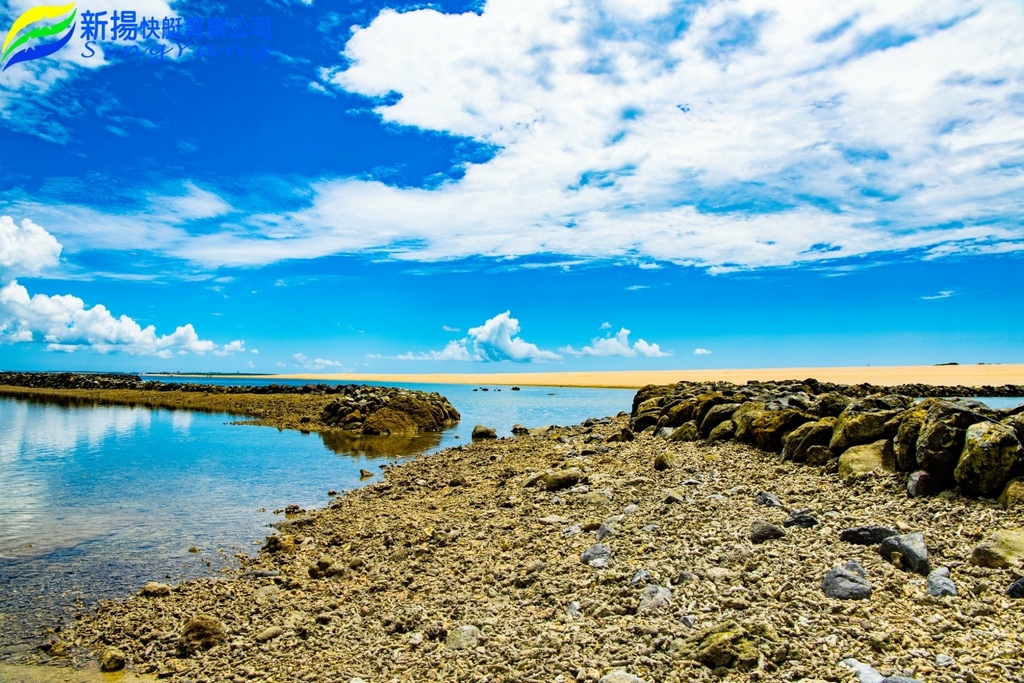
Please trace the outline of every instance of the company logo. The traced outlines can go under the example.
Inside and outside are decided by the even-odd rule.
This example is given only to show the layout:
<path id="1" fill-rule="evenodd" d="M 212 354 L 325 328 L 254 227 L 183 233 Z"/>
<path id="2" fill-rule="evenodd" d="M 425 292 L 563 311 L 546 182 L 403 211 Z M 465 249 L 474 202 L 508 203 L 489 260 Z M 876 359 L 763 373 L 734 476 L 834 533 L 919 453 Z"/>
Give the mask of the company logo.
<path id="1" fill-rule="evenodd" d="M 45 5 L 32 8 L 26 11 L 15 20 L 2 45 L 0 59 L 4 70 L 15 64 L 49 56 L 64 47 L 71 39 L 74 33 L 77 13 L 76 4 L 56 6 Z M 49 42 L 39 42 L 23 49 L 19 49 L 30 41 L 52 38 L 56 36 L 56 40 Z M 35 28 L 28 28 L 36 24 L 41 24 Z"/>

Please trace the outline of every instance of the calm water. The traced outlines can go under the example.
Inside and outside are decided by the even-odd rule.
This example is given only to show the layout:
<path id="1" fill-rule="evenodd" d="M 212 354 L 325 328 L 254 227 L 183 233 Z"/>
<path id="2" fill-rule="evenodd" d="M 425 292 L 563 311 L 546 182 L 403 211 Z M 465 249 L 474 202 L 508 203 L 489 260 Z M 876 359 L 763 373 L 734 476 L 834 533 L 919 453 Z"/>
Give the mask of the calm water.
<path id="1" fill-rule="evenodd" d="M 459 425 L 441 434 L 399 439 L 342 438 L 226 423 L 236 418 L 224 415 L 110 406 L 68 407 L 0 398 L 0 593 L 0 657 L 5 646 L 32 639 L 34 630 L 53 624 L 101 598 L 129 595 L 148 580 L 176 580 L 209 574 L 236 564 L 235 553 L 253 554 L 270 530 L 267 525 L 283 517 L 272 512 L 293 503 L 308 508 L 327 505 L 329 490 L 343 491 L 361 485 L 359 469 L 379 472 L 379 464 L 469 441 L 473 425 L 483 423 L 508 436 L 512 425 L 569 424 L 630 409 L 633 390 L 533 388 L 474 391 L 472 386 L 404 385 L 444 394 L 464 416 Z"/>

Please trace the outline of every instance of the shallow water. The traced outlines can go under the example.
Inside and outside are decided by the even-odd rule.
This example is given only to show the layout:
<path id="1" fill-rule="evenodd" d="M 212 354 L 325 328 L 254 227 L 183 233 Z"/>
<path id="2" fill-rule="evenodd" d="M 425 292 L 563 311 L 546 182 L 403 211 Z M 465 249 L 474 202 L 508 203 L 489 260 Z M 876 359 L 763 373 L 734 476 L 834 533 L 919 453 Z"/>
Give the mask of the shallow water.
<path id="1" fill-rule="evenodd" d="M 306 508 L 326 506 L 329 490 L 343 491 L 379 479 L 379 465 L 469 441 L 474 424 L 484 423 L 509 436 L 512 425 L 568 424 L 629 409 L 634 391 L 617 390 L 536 388 L 472 391 L 473 387 L 423 385 L 411 387 L 444 393 L 464 416 L 459 425 L 440 434 L 392 438 L 307 434 L 264 427 L 229 425 L 237 417 L 220 414 L 113 406 L 65 406 L 0 398 L 0 589 L 0 649 L 37 638 L 34 634 L 102 598 L 127 596 L 148 580 L 174 581 L 211 574 L 236 564 L 235 553 L 253 554 L 270 530 L 267 525 L 283 517 L 272 512 L 294 503 Z M 360 481 L 360 468 L 378 473 L 372 480 Z"/>

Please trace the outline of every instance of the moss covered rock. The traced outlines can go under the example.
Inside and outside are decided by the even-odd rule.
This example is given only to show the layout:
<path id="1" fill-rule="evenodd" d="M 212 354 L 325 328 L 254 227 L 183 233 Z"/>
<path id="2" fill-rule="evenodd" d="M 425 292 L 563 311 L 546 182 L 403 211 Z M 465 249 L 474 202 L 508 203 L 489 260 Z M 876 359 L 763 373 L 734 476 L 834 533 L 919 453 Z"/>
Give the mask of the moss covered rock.
<path id="1" fill-rule="evenodd" d="M 676 428 L 668 438 L 671 441 L 696 441 L 701 438 L 695 421 L 689 421 Z"/>
<path id="2" fill-rule="evenodd" d="M 998 530 L 993 533 L 980 544 L 973 549 L 970 559 L 970 563 L 978 566 L 997 569 L 1009 568 L 1024 559 L 1024 528 Z"/>
<path id="3" fill-rule="evenodd" d="M 1008 426 L 993 422 L 982 422 L 971 425 L 966 431 L 964 448 L 954 471 L 954 479 L 965 493 L 972 496 L 993 497 L 999 494 L 1022 459 L 1022 448 L 1014 431 Z"/>
<path id="4" fill-rule="evenodd" d="M 808 422 L 799 426 L 787 435 L 784 440 L 782 454 L 784 460 L 792 460 L 796 462 L 805 462 L 807 458 L 807 450 L 813 446 L 826 446 L 830 443 L 836 419 L 829 417 L 813 422 Z"/>
<path id="5" fill-rule="evenodd" d="M 715 427 L 710 433 L 706 439 L 708 444 L 731 440 L 735 434 L 736 426 L 734 422 L 730 420 L 726 420 Z"/>
<path id="6" fill-rule="evenodd" d="M 1004 488 L 997 501 L 1004 509 L 1009 510 L 1024 508 L 1024 478 L 1016 478 L 1009 481 Z"/>
<path id="7" fill-rule="evenodd" d="M 771 452 L 781 452 L 784 437 L 803 423 L 810 421 L 811 417 L 800 411 L 789 409 L 786 410 L 767 411 L 755 418 L 751 424 L 749 432 L 755 444 L 763 450 Z"/>
<path id="8" fill-rule="evenodd" d="M 866 412 L 853 412 L 848 409 L 837 418 L 829 445 L 832 450 L 839 452 L 854 446 L 871 443 L 880 439 L 885 435 L 886 424 L 899 413 L 892 411 Z"/>
<path id="9" fill-rule="evenodd" d="M 984 417 L 968 409 L 946 401 L 937 401 L 930 405 L 916 443 L 915 456 L 919 467 L 942 479 L 948 480 L 952 478 L 954 468 L 963 450 L 967 427 L 985 421 Z"/>
<path id="10" fill-rule="evenodd" d="M 894 471 L 894 458 L 891 442 L 883 439 L 870 444 L 866 444 L 852 447 L 839 456 L 839 475 L 843 478 L 854 478 L 866 475 L 870 473 L 885 473 Z"/>

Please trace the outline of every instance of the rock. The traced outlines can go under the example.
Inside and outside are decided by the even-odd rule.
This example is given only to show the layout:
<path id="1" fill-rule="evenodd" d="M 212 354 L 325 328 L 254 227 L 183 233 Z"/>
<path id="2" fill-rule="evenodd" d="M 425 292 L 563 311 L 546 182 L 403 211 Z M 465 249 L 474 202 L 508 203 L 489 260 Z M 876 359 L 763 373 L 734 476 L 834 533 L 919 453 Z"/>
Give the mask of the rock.
<path id="1" fill-rule="evenodd" d="M 852 658 L 842 660 L 843 665 L 853 670 L 858 679 L 858 683 L 880 683 L 884 680 L 879 672 L 869 665 Z"/>
<path id="2" fill-rule="evenodd" d="M 609 520 L 601 524 L 596 533 L 596 540 L 599 542 L 612 535 L 615 533 L 613 520 Z"/>
<path id="3" fill-rule="evenodd" d="M 874 587 L 861 575 L 845 567 L 837 567 L 827 572 L 821 583 L 821 589 L 826 596 L 833 599 L 850 600 L 862 600 L 870 598 Z"/>
<path id="4" fill-rule="evenodd" d="M 621 670 L 617 670 L 609 673 L 600 678 L 598 683 L 647 683 L 645 680 Z"/>
<path id="5" fill-rule="evenodd" d="M 818 524 L 817 519 L 811 515 L 809 510 L 801 510 L 793 513 L 783 522 L 783 526 L 788 528 L 795 526 L 802 528 L 812 528 Z"/>
<path id="6" fill-rule="evenodd" d="M 826 465 L 836 457 L 827 446 L 814 445 L 807 448 L 805 453 L 806 457 L 806 463 L 812 466 L 821 467 Z"/>
<path id="7" fill-rule="evenodd" d="M 736 425 L 735 439 L 742 442 L 752 442 L 753 438 L 750 431 L 754 421 L 767 412 L 765 403 L 757 402 L 746 402 L 739 407 L 733 414 L 731 419 Z"/>
<path id="8" fill-rule="evenodd" d="M 830 443 L 835 422 L 835 418 L 826 418 L 815 422 L 808 422 L 801 425 L 788 434 L 784 439 L 782 454 L 783 460 L 792 460 L 796 462 L 805 462 L 807 458 L 807 450 L 813 446 L 826 446 Z"/>
<path id="9" fill-rule="evenodd" d="M 734 437 L 736 428 L 735 423 L 730 420 L 726 420 L 715 427 L 709 434 L 707 438 L 707 443 L 711 444 L 730 440 Z"/>
<path id="10" fill-rule="evenodd" d="M 852 400 L 848 397 L 836 392 L 828 392 L 817 396 L 809 408 L 809 412 L 820 417 L 838 417 L 846 408 Z"/>
<path id="11" fill-rule="evenodd" d="M 553 471 L 545 473 L 537 482 L 544 490 L 551 492 L 571 488 L 584 481 L 585 477 L 580 469 L 571 468 L 570 469 Z"/>
<path id="12" fill-rule="evenodd" d="M 888 527 L 877 525 L 848 528 L 840 532 L 840 541 L 860 545 L 876 545 L 882 542 L 886 538 L 897 535 L 896 531 Z"/>
<path id="13" fill-rule="evenodd" d="M 695 421 L 691 421 L 683 424 L 676 428 L 668 438 L 671 441 L 676 441 L 687 442 L 700 440 L 700 434 Z"/>
<path id="14" fill-rule="evenodd" d="M 936 495 L 942 491 L 944 487 L 941 481 L 930 473 L 924 470 L 919 470 L 912 473 L 908 478 L 907 489 L 908 496 L 912 498 L 919 497 L 927 497 Z"/>
<path id="15" fill-rule="evenodd" d="M 998 495 L 1010 478 L 1012 471 L 1022 463 L 1022 448 L 1014 431 L 1006 425 L 987 421 L 971 425 L 966 430 L 964 447 L 954 471 L 954 479 L 967 495 L 990 498 Z"/>
<path id="16" fill-rule="evenodd" d="M 915 446 L 917 465 L 942 480 L 951 480 L 952 471 L 962 452 L 967 428 L 971 425 L 986 420 L 983 416 L 947 401 L 936 401 L 930 405 Z"/>
<path id="17" fill-rule="evenodd" d="M 222 623 L 214 617 L 206 615 L 198 615 L 191 618 L 186 624 L 182 631 L 177 644 L 178 653 L 182 656 L 189 656 L 201 650 L 205 650 L 227 642 L 227 633 Z"/>
<path id="18" fill-rule="evenodd" d="M 407 413 L 388 406 L 378 410 L 366 418 L 363 423 L 362 433 L 372 435 L 414 435 L 420 431 L 419 427 L 413 417 Z"/>
<path id="19" fill-rule="evenodd" d="M 754 496 L 753 503 L 756 505 L 768 507 L 783 508 L 781 503 L 775 494 L 764 491 L 761 491 Z"/>
<path id="20" fill-rule="evenodd" d="M 480 629 L 473 625 L 468 624 L 459 626 L 449 633 L 445 641 L 445 648 L 452 650 L 465 650 L 475 648 L 478 644 L 481 633 Z"/>
<path id="21" fill-rule="evenodd" d="M 745 671 L 755 667 L 759 659 L 759 653 L 755 642 L 745 628 L 734 622 L 726 622 L 704 630 L 698 637 L 698 644 L 693 653 L 693 658 L 712 669 L 720 667 L 733 668 Z"/>
<path id="22" fill-rule="evenodd" d="M 1015 599 L 1019 599 L 1024 598 L 1024 578 L 1022 578 L 1010 585 L 1006 592 L 1009 597 Z"/>
<path id="23" fill-rule="evenodd" d="M 997 500 L 998 504 L 1007 510 L 1012 510 L 1024 506 L 1024 478 L 1015 478 L 1008 482 Z"/>
<path id="24" fill-rule="evenodd" d="M 850 559 L 843 566 L 843 568 L 856 574 L 862 578 L 866 578 L 866 571 L 857 559 Z"/>
<path id="25" fill-rule="evenodd" d="M 703 436 L 707 437 L 718 426 L 724 422 L 730 420 L 732 413 L 736 411 L 741 405 L 737 403 L 723 403 L 714 406 L 709 410 L 700 422 L 699 431 Z"/>
<path id="26" fill-rule="evenodd" d="M 652 574 L 648 570 L 642 569 L 636 572 L 630 580 L 630 584 L 635 587 L 641 587 L 645 586 L 653 580 Z"/>
<path id="27" fill-rule="evenodd" d="M 284 629 L 279 626 L 272 626 L 264 630 L 254 637 L 254 640 L 259 643 L 265 643 L 280 636 L 284 633 Z"/>
<path id="28" fill-rule="evenodd" d="M 634 432 L 628 427 L 623 427 L 619 433 L 611 435 L 606 441 L 606 443 L 621 443 L 633 441 L 636 437 Z"/>
<path id="29" fill-rule="evenodd" d="M 609 565 L 611 550 L 607 545 L 596 544 L 585 550 L 581 555 L 581 562 L 595 568 L 603 568 Z"/>
<path id="30" fill-rule="evenodd" d="M 970 563 L 978 566 L 997 569 L 1008 568 L 1024 558 L 1024 528 L 997 530 L 973 549 L 970 558 Z"/>
<path id="31" fill-rule="evenodd" d="M 750 426 L 749 432 L 755 444 L 763 450 L 770 452 L 781 452 L 784 437 L 800 425 L 811 420 L 809 416 L 800 411 L 789 409 L 774 411 L 768 411 L 755 418 Z"/>
<path id="32" fill-rule="evenodd" d="M 511 433 L 516 436 L 520 436 L 527 435 L 530 433 L 529 429 L 522 425 L 517 423 L 511 429 Z"/>
<path id="33" fill-rule="evenodd" d="M 482 425 L 477 424 L 473 429 L 471 437 L 473 439 L 497 439 L 497 433 L 495 429 Z"/>
<path id="34" fill-rule="evenodd" d="M 890 676 L 882 679 L 881 683 L 923 683 L 918 679 L 916 679 L 903 676 Z"/>
<path id="35" fill-rule="evenodd" d="M 941 668 L 945 668 L 953 665 L 957 662 L 955 659 L 947 655 L 943 654 L 936 655 L 935 662 L 936 666 Z"/>
<path id="36" fill-rule="evenodd" d="M 957 590 L 954 583 L 950 578 L 948 568 L 943 567 L 933 570 L 928 574 L 927 579 L 926 592 L 933 597 L 957 596 Z"/>
<path id="37" fill-rule="evenodd" d="M 927 406 L 919 406 L 906 412 L 902 417 L 894 441 L 894 453 L 897 466 L 900 470 L 911 471 L 917 468 L 916 451 L 916 443 L 927 415 Z"/>
<path id="38" fill-rule="evenodd" d="M 636 611 L 636 615 L 643 616 L 653 614 L 668 606 L 671 602 L 672 598 L 672 591 L 668 588 L 652 584 L 646 586 L 641 594 L 640 601 Z"/>
<path id="39" fill-rule="evenodd" d="M 878 441 L 885 436 L 885 424 L 898 413 L 892 411 L 878 412 L 851 412 L 849 406 L 846 411 L 837 418 L 829 444 L 829 448 L 835 452 L 840 452 L 849 448 Z"/>
<path id="40" fill-rule="evenodd" d="M 671 453 L 666 451 L 658 454 L 655 459 L 654 464 L 654 469 L 658 471 L 663 471 L 671 469 L 677 466 L 678 462 L 676 457 Z"/>
<path id="41" fill-rule="evenodd" d="M 894 460 L 891 443 L 887 440 L 880 440 L 873 443 L 855 446 L 846 451 L 839 456 L 839 476 L 845 479 L 856 478 L 872 473 L 894 472 Z"/>
<path id="42" fill-rule="evenodd" d="M 579 618 L 583 616 L 579 602 L 573 601 L 566 607 L 566 612 L 570 617 L 575 618 Z"/>
<path id="43" fill-rule="evenodd" d="M 126 655 L 120 650 L 113 647 L 107 647 L 100 653 L 99 660 L 101 672 L 115 672 L 124 669 L 126 662 Z"/>
<path id="44" fill-rule="evenodd" d="M 760 520 L 753 522 L 749 538 L 753 544 L 761 544 L 773 540 L 785 537 L 785 531 L 777 526 Z"/>
<path id="45" fill-rule="evenodd" d="M 172 590 L 171 586 L 157 582 L 147 582 L 139 591 L 138 595 L 145 597 L 162 597 L 170 595 Z"/>
<path id="46" fill-rule="evenodd" d="M 675 489 L 670 489 L 665 492 L 665 497 L 662 501 L 666 504 L 682 504 L 686 502 L 685 491 L 681 488 L 673 488 Z"/>
<path id="47" fill-rule="evenodd" d="M 923 534 L 919 532 L 887 537 L 879 544 L 879 554 L 887 561 L 893 561 L 894 553 L 899 553 L 899 565 L 902 569 L 924 575 L 929 574 L 929 566 L 928 553 Z"/>

